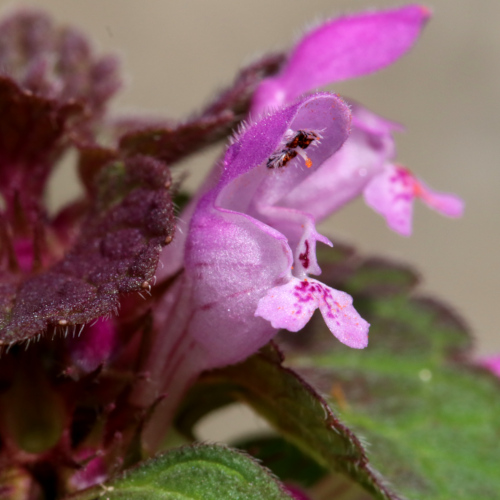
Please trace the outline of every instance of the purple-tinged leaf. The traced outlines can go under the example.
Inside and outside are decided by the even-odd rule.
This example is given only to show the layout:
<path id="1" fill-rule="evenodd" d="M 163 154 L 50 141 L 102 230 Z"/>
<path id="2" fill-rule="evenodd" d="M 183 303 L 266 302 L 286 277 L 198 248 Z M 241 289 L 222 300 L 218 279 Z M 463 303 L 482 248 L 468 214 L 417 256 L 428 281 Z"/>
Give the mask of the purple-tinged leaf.
<path id="1" fill-rule="evenodd" d="M 0 192 L 6 204 L 6 215 L 17 237 L 26 230 L 18 221 L 20 215 L 30 227 L 43 210 L 42 198 L 50 172 L 63 151 L 78 136 L 87 140 L 92 140 L 93 120 L 102 115 L 108 100 L 120 86 L 116 59 L 109 57 L 96 57 L 85 37 L 73 29 L 56 27 L 47 15 L 39 11 L 21 10 L 0 22 Z"/>
<path id="2" fill-rule="evenodd" d="M 75 328 L 101 316 L 116 312 L 120 294 L 144 290 L 154 275 L 161 247 L 171 241 L 174 227 L 172 206 L 168 189 L 170 179 L 167 167 L 161 162 L 145 157 L 136 157 L 121 161 L 117 161 L 106 166 L 100 173 L 97 180 L 98 187 L 91 210 L 82 226 L 81 232 L 74 245 L 62 260 L 46 271 L 28 278 L 19 285 L 4 285 L 0 298 L 2 308 L 0 316 L 0 340 L 5 344 L 22 341 L 44 332 L 49 327 Z"/>
<path id="3" fill-rule="evenodd" d="M 96 185 L 96 180 L 102 168 L 112 161 L 119 158 L 118 152 L 112 149 L 105 148 L 95 145 L 81 145 L 78 149 L 79 156 L 78 161 L 78 171 L 80 179 L 89 194 L 95 193 Z"/>
<path id="4" fill-rule="evenodd" d="M 117 60 L 110 56 L 98 57 L 93 53 L 91 45 L 84 35 L 72 28 L 56 26 L 48 15 L 41 11 L 25 9 L 14 13 L 0 23 L 0 75 L 11 77 L 24 89 L 34 94 L 63 103 L 68 102 L 78 102 L 85 106 L 88 117 L 102 111 L 107 101 L 120 87 Z"/>
<path id="5" fill-rule="evenodd" d="M 170 164 L 209 145 L 226 138 L 241 119 L 236 118 L 234 114 L 228 110 L 217 115 L 201 118 L 171 127 L 146 127 L 141 130 L 124 134 L 120 140 L 119 147 L 125 154 L 144 154 L 161 159 Z"/>
<path id="6" fill-rule="evenodd" d="M 71 117 L 81 113 L 82 107 L 75 103 L 62 104 L 21 89 L 10 79 L 0 76 L 0 192 L 4 198 L 8 217 L 13 220 L 15 197 L 20 197 L 21 206 L 25 211 L 36 208 L 43 193 L 48 176 L 62 148 Z"/>
<path id="7" fill-rule="evenodd" d="M 209 145 L 224 139 L 235 129 L 248 114 L 253 93 L 260 82 L 265 78 L 276 73 L 283 63 L 285 57 L 281 53 L 264 57 L 244 68 L 236 78 L 232 86 L 220 93 L 203 111 L 187 121 L 176 124 L 171 124 L 162 126 L 158 124 L 149 125 L 132 123 L 131 131 L 123 133 L 119 142 L 120 148 L 126 154 L 146 154 L 166 161 L 169 165 Z"/>
<path id="8" fill-rule="evenodd" d="M 43 212 L 43 196 L 48 178 L 61 153 L 77 138 L 92 141 L 94 120 L 102 115 L 108 100 L 120 86 L 117 63 L 113 57 L 97 57 L 85 37 L 73 29 L 56 27 L 47 15 L 39 11 L 22 10 L 13 14 L 0 23 L 0 192 L 5 202 L 5 213 L 16 238 L 25 234 Z M 25 221 L 22 225 L 19 221 L 20 217 Z"/>

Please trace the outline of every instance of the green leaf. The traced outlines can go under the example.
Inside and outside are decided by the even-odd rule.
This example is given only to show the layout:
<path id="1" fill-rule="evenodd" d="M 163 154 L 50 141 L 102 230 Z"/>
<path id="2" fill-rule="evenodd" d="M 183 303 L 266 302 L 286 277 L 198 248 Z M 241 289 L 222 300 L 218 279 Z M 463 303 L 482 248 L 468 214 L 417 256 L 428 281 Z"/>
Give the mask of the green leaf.
<path id="1" fill-rule="evenodd" d="M 220 445 L 197 445 L 176 449 L 147 461 L 134 468 L 127 471 L 114 481 L 109 484 L 88 490 L 69 497 L 73 500 L 95 500 L 99 499 L 114 500 L 122 499 L 131 500 L 227 500 L 291 500 L 282 487 L 270 473 L 247 455 Z"/>
<path id="2" fill-rule="evenodd" d="M 204 413 L 231 401 L 239 400 L 247 403 L 265 418 L 286 438 L 303 450 L 321 466 L 333 471 L 344 472 L 381 499 L 398 499 L 384 483 L 368 462 L 365 452 L 359 440 L 346 426 L 342 424 L 324 399 L 314 389 L 295 373 L 282 365 L 282 357 L 275 347 L 270 345 L 257 354 L 238 365 L 231 366 L 204 374 L 185 399 L 177 418 L 177 426 L 187 434 L 191 433 L 191 428 Z M 215 394 L 215 400 L 210 399 Z"/>
<path id="3" fill-rule="evenodd" d="M 366 279 L 366 265 L 353 269 L 343 288 L 353 294 L 355 306 L 371 324 L 369 347 L 362 351 L 351 349 L 335 341 L 320 318 L 315 317 L 302 334 L 308 337 L 308 343 L 300 342 L 299 335 L 284 333 L 279 336 L 287 355 L 287 363 L 295 369 L 312 385 L 326 395 L 330 403 L 357 435 L 363 435 L 370 444 L 368 456 L 370 462 L 390 483 L 396 492 L 414 500 L 460 500 L 496 498 L 500 489 L 498 437 L 500 433 L 500 383 L 489 374 L 471 366 L 467 362 L 471 341 L 460 319 L 444 305 L 432 300 L 408 296 L 404 289 L 391 295 L 381 295 L 360 284 Z M 382 283 L 404 281 L 405 270 L 391 269 L 387 278 L 383 267 L 378 267 L 377 271 L 369 273 Z M 325 279 L 330 285 L 336 282 L 333 273 Z"/>
<path id="4" fill-rule="evenodd" d="M 289 481 L 307 488 L 312 486 L 328 474 L 328 471 L 302 452 L 299 448 L 289 442 L 278 436 L 263 436 L 265 437 L 252 438 L 234 443 L 234 446 L 244 450 L 257 459 L 283 481 Z"/>
<path id="5" fill-rule="evenodd" d="M 326 469 L 318 465 L 312 458 L 301 451 L 298 447 L 278 436 L 268 436 L 252 438 L 235 443 L 235 446 L 248 452 L 289 486 L 294 485 L 298 486 L 315 499 L 356 500 L 372 500 L 373 496 L 369 494 L 356 483 L 342 473 L 331 473 Z"/>

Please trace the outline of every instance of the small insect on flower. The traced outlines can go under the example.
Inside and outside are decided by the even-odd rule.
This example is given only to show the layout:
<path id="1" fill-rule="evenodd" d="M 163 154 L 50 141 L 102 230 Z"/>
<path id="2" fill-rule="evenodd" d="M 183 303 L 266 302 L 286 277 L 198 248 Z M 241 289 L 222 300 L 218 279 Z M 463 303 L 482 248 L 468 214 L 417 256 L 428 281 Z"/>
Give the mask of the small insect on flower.
<path id="1" fill-rule="evenodd" d="M 295 132 L 289 129 L 285 135 L 286 147 L 270 156 L 267 162 L 267 168 L 272 169 L 285 167 L 292 159 L 299 155 L 303 158 L 308 168 L 312 165 L 312 162 L 302 150 L 307 149 L 314 141 L 316 146 L 322 137 L 319 132 L 304 130 L 301 129 Z"/>
<path id="2" fill-rule="evenodd" d="M 312 131 L 298 130 L 293 138 L 286 144 L 287 148 L 291 148 L 293 149 L 299 147 L 305 149 L 310 146 L 312 142 L 321 140 L 321 136 L 319 133 Z"/>
<path id="3" fill-rule="evenodd" d="M 288 148 L 274 154 L 270 156 L 267 162 L 267 168 L 272 169 L 285 167 L 288 163 L 290 161 L 297 156 L 297 152 L 295 150 Z"/>

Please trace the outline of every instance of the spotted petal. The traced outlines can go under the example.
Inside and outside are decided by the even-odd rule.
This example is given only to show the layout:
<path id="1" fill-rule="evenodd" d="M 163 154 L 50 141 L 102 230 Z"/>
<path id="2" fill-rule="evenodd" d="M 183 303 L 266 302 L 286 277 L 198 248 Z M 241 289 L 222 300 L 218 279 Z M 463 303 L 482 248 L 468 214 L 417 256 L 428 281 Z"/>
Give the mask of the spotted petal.
<path id="1" fill-rule="evenodd" d="M 347 294 L 329 287 L 314 279 L 304 279 L 292 278 L 287 284 L 271 289 L 259 302 L 255 315 L 269 320 L 274 328 L 283 328 L 293 332 L 299 331 L 307 324 L 315 310 L 319 308 L 326 323 L 331 332 L 343 343 L 354 348 L 365 348 L 368 342 L 368 332 L 369 324 L 361 318 L 352 305 L 352 298 Z"/>
<path id="2" fill-rule="evenodd" d="M 463 201 L 455 195 L 437 192 L 430 189 L 421 181 L 415 178 L 409 170 L 393 164 L 387 164 L 382 173 L 375 177 L 367 186 L 364 192 L 365 202 L 377 212 L 384 216 L 389 227 L 402 235 L 407 236 L 411 235 L 412 227 L 413 200 L 418 197 L 431 208 L 446 216 L 453 217 L 460 217 L 463 212 Z"/>

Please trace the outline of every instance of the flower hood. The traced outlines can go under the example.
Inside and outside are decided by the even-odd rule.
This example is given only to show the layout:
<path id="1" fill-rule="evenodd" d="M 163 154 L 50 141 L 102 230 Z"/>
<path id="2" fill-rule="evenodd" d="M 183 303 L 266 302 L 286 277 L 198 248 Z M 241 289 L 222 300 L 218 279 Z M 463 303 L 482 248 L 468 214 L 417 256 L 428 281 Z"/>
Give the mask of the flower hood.
<path id="1" fill-rule="evenodd" d="M 330 157 L 341 147 L 348 135 L 350 120 L 349 109 L 341 99 L 331 94 L 322 93 L 310 96 L 290 106 L 278 110 L 245 127 L 233 141 L 226 153 L 218 184 L 202 197 L 193 215 L 186 244 L 185 257 L 186 284 L 191 291 L 188 331 L 206 350 L 213 366 L 237 362 L 267 343 L 280 327 L 297 332 L 307 321 L 318 306 L 332 332 L 343 342 L 354 347 L 366 346 L 368 325 L 353 311 L 350 296 L 328 288 L 307 275 L 320 273 L 315 254 L 316 240 L 330 245 L 328 240 L 316 232 L 313 216 L 306 211 L 282 205 L 282 201 L 292 189 L 297 189 Z M 307 141 L 297 135 L 314 134 L 312 142 L 306 146 Z"/>

